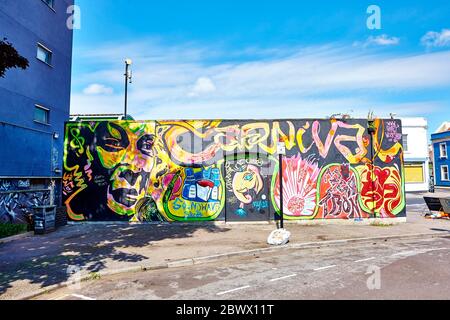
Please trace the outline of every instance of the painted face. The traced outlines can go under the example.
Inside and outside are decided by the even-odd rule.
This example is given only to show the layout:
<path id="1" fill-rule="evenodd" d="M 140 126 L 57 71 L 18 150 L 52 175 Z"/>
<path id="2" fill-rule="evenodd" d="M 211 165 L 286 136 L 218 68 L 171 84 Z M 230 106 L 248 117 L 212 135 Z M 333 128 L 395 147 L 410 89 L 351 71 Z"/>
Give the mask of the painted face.
<path id="1" fill-rule="evenodd" d="M 233 191 L 238 200 L 245 204 L 248 204 L 252 202 L 253 198 L 249 191 L 252 191 L 256 195 L 262 190 L 263 186 L 263 182 L 257 167 L 249 164 L 245 171 L 236 173 L 233 179 Z"/>
<path id="2" fill-rule="evenodd" d="M 146 190 L 155 160 L 155 128 L 154 124 L 148 123 L 124 122 L 117 123 L 109 122 L 104 126 L 106 127 L 97 138 L 97 145 L 96 150 L 103 167 L 107 169 L 111 172 L 107 193 L 107 203 L 109 208 L 120 215 L 131 215 L 135 214 L 135 207 L 138 202 L 146 196 Z"/>

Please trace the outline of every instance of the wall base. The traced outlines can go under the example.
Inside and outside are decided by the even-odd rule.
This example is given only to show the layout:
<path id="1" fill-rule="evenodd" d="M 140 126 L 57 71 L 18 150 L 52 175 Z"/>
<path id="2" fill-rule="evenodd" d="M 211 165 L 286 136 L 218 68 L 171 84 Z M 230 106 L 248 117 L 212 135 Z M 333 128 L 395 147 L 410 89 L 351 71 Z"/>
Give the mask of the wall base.
<path id="1" fill-rule="evenodd" d="M 406 217 L 401 218 L 378 218 L 364 219 L 360 221 L 357 221 L 353 219 L 326 219 L 310 220 L 288 221 L 284 221 L 289 224 L 312 225 L 331 225 L 329 224 L 336 225 L 393 225 L 408 222 Z"/>
<path id="2" fill-rule="evenodd" d="M 356 221 L 353 219 L 328 219 L 306 220 L 285 220 L 286 225 L 343 225 L 367 225 L 365 226 L 374 225 L 394 225 L 408 222 L 406 216 L 401 218 L 388 218 L 382 219 L 383 218 L 364 219 L 361 221 Z M 78 225 L 82 224 L 97 225 L 165 225 L 169 226 L 173 224 L 186 225 L 193 225 L 197 226 L 202 225 L 228 226 L 237 225 L 275 225 L 279 223 L 279 221 L 231 222 L 220 221 L 198 222 L 134 222 L 118 221 L 116 222 L 111 221 L 107 222 L 68 222 L 69 225 Z"/>

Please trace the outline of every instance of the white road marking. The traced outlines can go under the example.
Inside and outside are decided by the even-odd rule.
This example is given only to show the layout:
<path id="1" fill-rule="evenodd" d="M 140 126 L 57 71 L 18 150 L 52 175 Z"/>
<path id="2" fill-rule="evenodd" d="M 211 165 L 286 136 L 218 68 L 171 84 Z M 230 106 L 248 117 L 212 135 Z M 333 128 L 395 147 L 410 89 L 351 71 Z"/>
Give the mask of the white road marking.
<path id="1" fill-rule="evenodd" d="M 291 278 L 297 276 L 297 274 L 294 274 L 290 275 L 278 278 L 272 279 L 271 278 L 270 282 L 273 282 L 286 279 L 289 278 Z"/>
<path id="2" fill-rule="evenodd" d="M 449 250 L 450 250 L 450 248 L 444 248 L 444 247 L 442 248 L 423 249 L 416 250 L 406 251 L 396 253 L 391 255 L 390 257 L 403 256 L 413 256 L 417 255 L 434 251 Z"/>
<path id="3" fill-rule="evenodd" d="M 449 250 L 450 250 L 450 248 L 443 247 L 441 248 L 429 249 L 427 250 L 428 252 L 433 251 Z"/>
<path id="4" fill-rule="evenodd" d="M 416 255 L 422 252 L 421 250 L 413 250 L 409 251 L 405 251 L 396 253 L 391 255 L 391 257 L 399 256 L 404 255 Z"/>
<path id="5" fill-rule="evenodd" d="M 315 271 L 319 271 L 328 269 L 333 268 L 338 266 L 336 265 L 332 265 L 323 267 L 319 268 L 313 270 Z"/>
<path id="6" fill-rule="evenodd" d="M 77 294 L 70 294 L 74 297 L 84 300 L 96 300 L 96 299 L 88 297 L 83 295 Z"/>
<path id="7" fill-rule="evenodd" d="M 57 297 L 55 297 L 48 300 L 61 300 L 69 296 L 70 295 L 66 294 L 65 295 Z"/>
<path id="8" fill-rule="evenodd" d="M 370 257 L 372 258 L 363 259 L 355 261 L 353 262 L 357 263 L 369 261 L 376 259 L 375 257 Z"/>
<path id="9" fill-rule="evenodd" d="M 218 296 L 227 294 L 228 293 L 237 292 L 235 291 L 243 290 L 251 287 L 249 286 L 245 286 L 243 287 L 242 287 L 226 291 L 217 293 Z"/>

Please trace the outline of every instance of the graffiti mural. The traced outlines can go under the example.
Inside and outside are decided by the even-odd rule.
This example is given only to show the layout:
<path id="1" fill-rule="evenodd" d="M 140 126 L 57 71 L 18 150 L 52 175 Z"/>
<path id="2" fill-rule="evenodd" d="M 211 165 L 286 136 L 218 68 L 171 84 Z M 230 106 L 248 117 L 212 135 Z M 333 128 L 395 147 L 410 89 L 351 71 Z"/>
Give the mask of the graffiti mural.
<path id="1" fill-rule="evenodd" d="M 386 130 L 386 137 L 387 137 L 389 142 L 393 142 L 395 143 L 399 142 L 402 138 L 402 134 L 399 132 L 400 126 L 397 122 L 393 121 L 387 121 Z"/>
<path id="2" fill-rule="evenodd" d="M 220 168 L 215 165 L 210 167 L 190 167 L 181 169 L 176 173 L 167 175 L 163 184 L 166 190 L 164 194 L 163 202 L 165 213 L 169 219 L 178 221 L 189 220 L 214 220 L 219 216 L 223 208 L 224 198 L 223 178 Z"/>
<path id="3" fill-rule="evenodd" d="M 157 121 L 99 121 L 66 123 L 65 136 L 63 198 L 70 219 L 76 221 L 90 220 L 95 221 L 149 221 L 266 220 L 280 217 L 280 179 L 283 184 L 283 211 L 286 219 L 350 219 L 376 217 L 405 217 L 403 165 L 403 153 L 400 121 L 379 119 L 372 121 L 354 119 L 338 120 L 299 120 L 273 121 L 225 120 Z M 280 163 L 276 154 L 278 141 L 285 141 L 287 153 L 282 162 L 282 178 L 279 174 Z"/>
<path id="4" fill-rule="evenodd" d="M 28 179 L 0 179 L 0 192 L 10 191 L 19 190 L 25 190 L 30 189 L 30 180 Z"/>
<path id="5" fill-rule="evenodd" d="M 360 197 L 362 205 L 367 211 L 375 213 L 379 217 L 394 217 L 404 209 L 405 205 L 405 200 L 404 189 L 402 186 L 402 178 L 398 166 L 382 168 L 368 164 L 370 165 L 356 167 L 361 177 L 361 193 Z"/>
<path id="6" fill-rule="evenodd" d="M 282 173 L 283 181 L 283 209 L 284 213 L 288 219 L 297 218 L 313 218 L 316 210 L 317 179 L 320 173 L 320 169 L 317 162 L 312 159 L 302 159 L 301 155 L 289 158 L 289 157 L 283 159 Z M 280 205 L 280 183 L 279 168 L 278 168 L 273 189 L 274 203 L 276 210 L 279 211 Z"/>
<path id="7" fill-rule="evenodd" d="M 356 170 L 351 168 L 349 164 L 343 164 L 339 165 L 331 164 L 324 169 L 320 178 L 319 177 L 318 208 L 318 214 L 317 218 L 334 219 L 367 218 L 370 217 L 368 213 L 362 211 L 359 204 L 359 191 L 358 174 Z"/>
<path id="8" fill-rule="evenodd" d="M 227 220 L 231 221 L 250 220 L 268 220 L 270 212 L 270 181 L 268 178 L 268 174 L 271 164 L 269 159 L 264 159 L 260 157 L 253 157 L 241 155 L 241 159 L 237 159 L 227 160 L 225 165 L 226 177 Z"/>
<path id="9" fill-rule="evenodd" d="M 50 190 L 43 190 L 41 191 L 22 191 L 0 192 L 0 223 L 23 223 L 25 224 L 30 223 L 28 217 L 32 212 L 34 206 L 50 205 Z"/>

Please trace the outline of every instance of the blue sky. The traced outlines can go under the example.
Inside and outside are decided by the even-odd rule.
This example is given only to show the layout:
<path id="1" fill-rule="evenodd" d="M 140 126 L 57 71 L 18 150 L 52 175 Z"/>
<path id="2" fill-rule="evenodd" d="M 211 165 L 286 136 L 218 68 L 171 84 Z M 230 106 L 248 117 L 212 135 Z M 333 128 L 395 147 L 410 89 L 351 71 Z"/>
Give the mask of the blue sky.
<path id="1" fill-rule="evenodd" d="M 387 117 L 392 111 L 401 117 L 422 116 L 428 118 L 431 133 L 445 120 L 450 120 L 450 1 L 324 1 L 249 1 L 219 0 L 213 1 L 75 0 L 81 11 L 81 30 L 75 30 L 72 93 L 72 113 L 121 113 L 123 109 L 123 78 L 124 58 L 133 58 L 133 83 L 129 90 L 129 112 L 137 119 L 251 118 L 324 117 L 336 113 L 349 113 L 355 117 L 366 117 L 370 109 L 381 117 Z M 381 30 L 369 30 L 366 24 L 368 7 L 373 4 L 381 8 Z"/>

